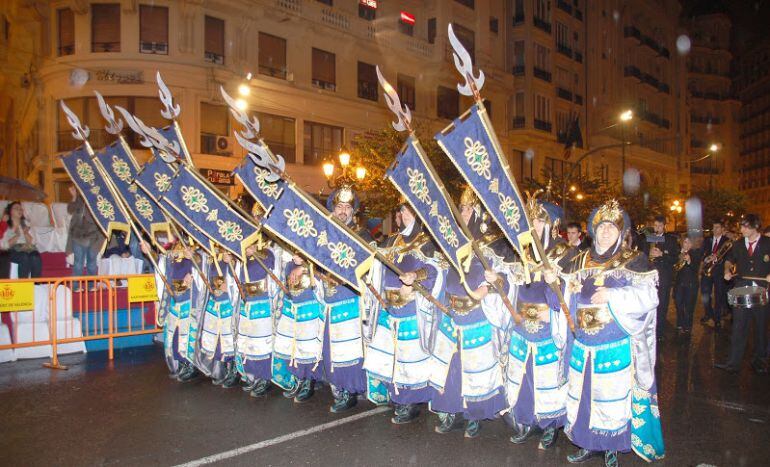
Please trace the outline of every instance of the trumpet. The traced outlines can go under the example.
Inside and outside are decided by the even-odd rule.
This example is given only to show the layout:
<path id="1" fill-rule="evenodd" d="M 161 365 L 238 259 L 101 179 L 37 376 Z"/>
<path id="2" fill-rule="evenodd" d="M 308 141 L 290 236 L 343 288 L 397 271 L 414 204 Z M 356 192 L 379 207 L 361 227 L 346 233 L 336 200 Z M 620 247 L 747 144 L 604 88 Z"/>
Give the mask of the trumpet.
<path id="1" fill-rule="evenodd" d="M 675 265 L 673 266 L 673 270 L 677 272 L 684 268 L 690 262 L 689 251 L 688 249 L 688 251 L 684 251 L 680 252 L 679 259 Z"/>
<path id="2" fill-rule="evenodd" d="M 729 252 L 732 247 L 733 243 L 731 240 L 726 240 L 716 253 L 715 256 L 716 257 L 714 261 L 708 264 L 703 266 L 703 275 L 707 276 L 711 276 L 713 272 L 714 267 L 719 263 L 723 261 L 725 256 Z"/>

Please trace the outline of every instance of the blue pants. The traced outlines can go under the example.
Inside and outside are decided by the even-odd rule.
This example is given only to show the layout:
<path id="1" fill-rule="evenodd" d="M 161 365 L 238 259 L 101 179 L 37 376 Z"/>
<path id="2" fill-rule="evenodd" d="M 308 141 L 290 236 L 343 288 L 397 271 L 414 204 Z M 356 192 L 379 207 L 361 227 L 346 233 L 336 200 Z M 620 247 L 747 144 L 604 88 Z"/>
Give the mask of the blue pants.
<path id="1" fill-rule="evenodd" d="M 86 275 L 92 276 L 97 274 L 97 251 L 90 245 L 83 245 L 73 242 L 74 263 L 73 270 L 73 275 L 78 276 L 83 274 L 84 265 L 86 269 Z"/>

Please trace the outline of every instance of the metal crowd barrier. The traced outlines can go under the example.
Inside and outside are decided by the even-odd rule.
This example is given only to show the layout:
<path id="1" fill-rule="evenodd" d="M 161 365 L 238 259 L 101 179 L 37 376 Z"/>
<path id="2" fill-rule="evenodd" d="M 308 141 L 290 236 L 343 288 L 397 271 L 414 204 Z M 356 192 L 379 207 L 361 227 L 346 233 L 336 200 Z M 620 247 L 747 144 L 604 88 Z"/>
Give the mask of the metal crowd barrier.
<path id="1" fill-rule="evenodd" d="M 59 353 L 86 352 L 85 342 L 101 339 L 107 340 L 108 359 L 112 360 L 114 356 L 115 339 L 157 333 L 163 330 L 157 326 L 158 308 L 154 274 L 135 275 L 78 276 L 50 278 L 0 280 L 0 308 L 14 300 L 24 284 L 33 283 L 34 304 L 30 310 L 2 311 L 3 322 L 8 328 L 10 339 L 4 339 L 5 327 L 0 327 L 0 352 L 7 351 L 26 353 L 19 358 L 38 358 L 50 356 L 50 361 L 43 365 L 53 369 L 66 369 L 59 361 Z M 131 302 L 131 292 L 141 299 Z M 22 300 L 21 304 L 17 301 L 16 306 L 24 306 L 27 302 Z M 128 280 L 132 280 L 132 289 L 128 287 Z"/>

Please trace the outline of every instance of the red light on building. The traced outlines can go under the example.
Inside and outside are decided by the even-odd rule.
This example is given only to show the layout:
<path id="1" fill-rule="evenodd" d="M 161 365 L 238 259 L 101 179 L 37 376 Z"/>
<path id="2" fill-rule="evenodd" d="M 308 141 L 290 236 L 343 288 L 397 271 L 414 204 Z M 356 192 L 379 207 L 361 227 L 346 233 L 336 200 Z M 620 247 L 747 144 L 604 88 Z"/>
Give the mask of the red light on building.
<path id="1" fill-rule="evenodd" d="M 400 15 L 400 20 L 404 23 L 411 25 L 415 25 L 415 17 L 409 13 L 401 10 Z"/>
<path id="2" fill-rule="evenodd" d="M 378 4 L 377 0 L 359 0 L 359 4 L 366 7 L 374 9 L 377 9 L 378 5 Z"/>

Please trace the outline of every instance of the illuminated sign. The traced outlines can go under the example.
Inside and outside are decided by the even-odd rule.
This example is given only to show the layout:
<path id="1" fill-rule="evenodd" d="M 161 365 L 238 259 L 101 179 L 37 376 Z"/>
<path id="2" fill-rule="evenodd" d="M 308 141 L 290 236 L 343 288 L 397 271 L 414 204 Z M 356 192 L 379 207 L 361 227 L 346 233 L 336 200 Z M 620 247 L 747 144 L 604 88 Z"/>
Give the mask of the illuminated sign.
<path id="1" fill-rule="evenodd" d="M 415 17 L 409 13 L 405 12 L 406 11 L 401 11 L 400 14 L 400 20 L 404 23 L 411 25 L 415 25 Z"/>
<path id="2" fill-rule="evenodd" d="M 377 9 L 378 5 L 377 4 L 377 0 L 360 0 L 359 3 L 360 5 L 374 9 Z"/>

